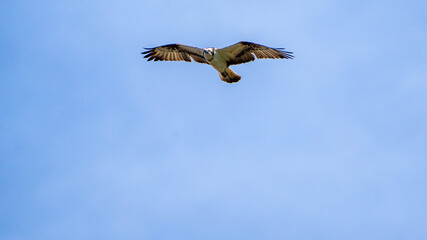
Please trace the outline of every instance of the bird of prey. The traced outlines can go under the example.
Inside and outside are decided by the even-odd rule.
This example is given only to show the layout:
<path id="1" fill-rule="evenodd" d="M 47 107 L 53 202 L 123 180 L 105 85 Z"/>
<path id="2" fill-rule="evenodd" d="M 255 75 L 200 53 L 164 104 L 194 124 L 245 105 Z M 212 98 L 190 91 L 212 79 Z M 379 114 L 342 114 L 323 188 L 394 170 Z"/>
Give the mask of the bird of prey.
<path id="1" fill-rule="evenodd" d="M 141 52 L 145 54 L 144 58 L 148 58 L 148 61 L 182 61 L 191 62 L 192 58 L 195 62 L 208 64 L 215 68 L 219 73 L 220 79 L 225 82 L 230 83 L 238 82 L 242 77 L 229 68 L 229 66 L 254 61 L 255 57 L 259 59 L 281 59 L 292 59 L 293 57 L 292 52 L 284 51 L 284 48 L 271 48 L 263 45 L 242 41 L 233 45 L 219 49 L 211 47 L 203 49 L 179 44 L 171 44 L 150 48 L 144 48 L 149 51 Z"/>

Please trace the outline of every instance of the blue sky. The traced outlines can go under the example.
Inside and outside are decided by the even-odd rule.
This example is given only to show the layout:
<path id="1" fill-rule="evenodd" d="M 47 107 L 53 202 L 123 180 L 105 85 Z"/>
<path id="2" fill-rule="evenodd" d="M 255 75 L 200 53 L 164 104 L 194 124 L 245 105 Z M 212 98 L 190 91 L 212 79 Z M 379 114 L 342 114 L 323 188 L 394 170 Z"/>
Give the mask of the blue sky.
<path id="1" fill-rule="evenodd" d="M 0 11 L 0 237 L 5 240 L 58 239 L 358 239 L 426 239 L 427 217 L 427 32 L 426 1 L 83 1 L 2 1 Z M 250 41 L 295 52 L 295 60 L 261 60 L 232 67 L 243 79 L 232 85 L 221 82 L 216 70 L 204 64 L 176 62 L 146 62 L 139 53 L 146 47 L 175 43 L 204 47 L 224 47 L 242 40 Z"/>

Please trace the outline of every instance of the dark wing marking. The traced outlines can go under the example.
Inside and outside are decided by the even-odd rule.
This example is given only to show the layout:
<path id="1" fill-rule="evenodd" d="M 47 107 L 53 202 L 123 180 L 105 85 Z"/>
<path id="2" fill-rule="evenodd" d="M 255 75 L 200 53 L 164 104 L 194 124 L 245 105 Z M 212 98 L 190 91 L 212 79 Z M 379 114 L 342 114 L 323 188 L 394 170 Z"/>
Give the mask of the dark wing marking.
<path id="1" fill-rule="evenodd" d="M 192 58 L 195 62 L 208 64 L 203 56 L 203 50 L 199 48 L 178 44 L 168 44 L 170 45 L 165 45 L 153 48 L 146 48 L 147 51 L 140 53 L 145 54 L 144 58 L 148 58 L 148 61 L 154 60 L 155 61 L 182 61 L 191 62 Z"/>
<path id="2" fill-rule="evenodd" d="M 228 47 L 217 50 L 226 60 L 228 66 L 233 65 L 245 63 L 255 60 L 255 57 L 259 59 L 278 59 L 282 58 L 287 59 L 291 59 L 294 57 L 292 52 L 284 51 L 284 48 L 271 48 L 263 45 L 247 42 L 242 41 L 242 42 L 237 43 Z"/>

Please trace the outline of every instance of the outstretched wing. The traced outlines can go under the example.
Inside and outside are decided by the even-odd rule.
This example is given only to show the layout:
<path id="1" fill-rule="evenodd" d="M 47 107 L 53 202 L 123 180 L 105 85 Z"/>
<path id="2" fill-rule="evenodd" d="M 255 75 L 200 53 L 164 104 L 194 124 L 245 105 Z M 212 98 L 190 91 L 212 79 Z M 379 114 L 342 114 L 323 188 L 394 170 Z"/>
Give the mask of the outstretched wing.
<path id="1" fill-rule="evenodd" d="M 233 65 L 245 63 L 255 60 L 255 56 L 259 59 L 278 59 L 282 58 L 287 59 L 292 59 L 293 57 L 292 52 L 284 51 L 284 48 L 272 48 L 258 44 L 247 42 L 242 41 L 242 42 L 237 43 L 228 47 L 216 50 L 218 54 L 219 53 L 223 56 L 226 61 L 228 66 Z"/>
<path id="2" fill-rule="evenodd" d="M 147 51 L 140 53 L 145 54 L 144 58 L 148 58 L 148 61 L 154 60 L 155 61 L 182 61 L 191 62 L 191 57 L 195 62 L 208 64 L 203 56 L 203 50 L 199 48 L 178 44 L 168 44 L 170 45 L 165 45 L 153 48 L 146 48 Z"/>

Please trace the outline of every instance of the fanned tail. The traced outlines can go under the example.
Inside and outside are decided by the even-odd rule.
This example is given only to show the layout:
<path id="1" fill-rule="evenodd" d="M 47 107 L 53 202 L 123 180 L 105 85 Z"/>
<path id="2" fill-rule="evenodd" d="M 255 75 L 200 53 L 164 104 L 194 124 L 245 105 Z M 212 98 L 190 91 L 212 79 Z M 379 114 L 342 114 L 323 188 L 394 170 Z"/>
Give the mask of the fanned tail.
<path id="1" fill-rule="evenodd" d="M 225 72 L 219 73 L 219 75 L 222 81 L 229 83 L 231 83 L 238 82 L 241 78 L 241 76 L 240 76 L 231 69 L 229 68 L 227 68 Z"/>

